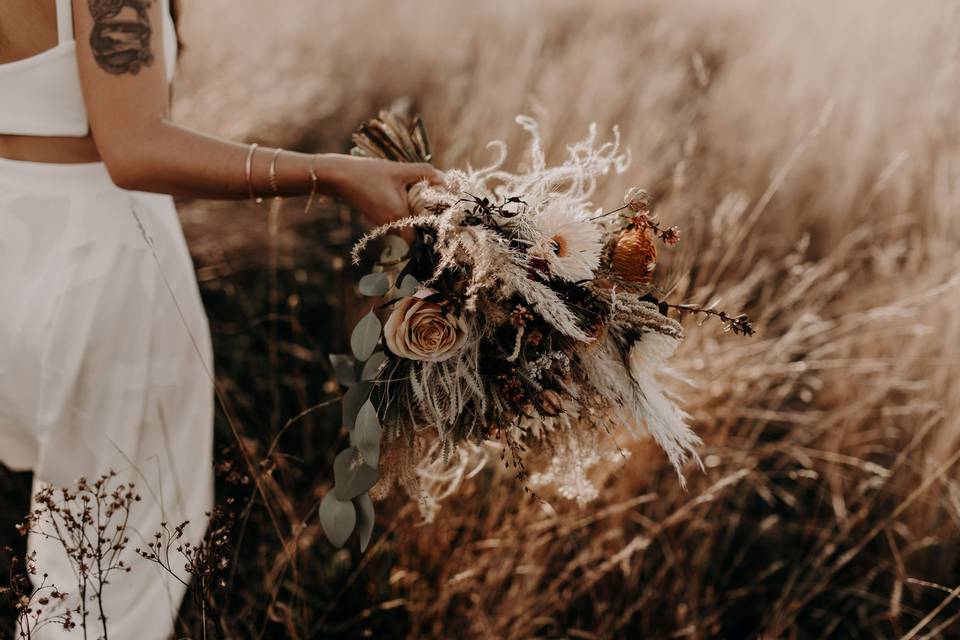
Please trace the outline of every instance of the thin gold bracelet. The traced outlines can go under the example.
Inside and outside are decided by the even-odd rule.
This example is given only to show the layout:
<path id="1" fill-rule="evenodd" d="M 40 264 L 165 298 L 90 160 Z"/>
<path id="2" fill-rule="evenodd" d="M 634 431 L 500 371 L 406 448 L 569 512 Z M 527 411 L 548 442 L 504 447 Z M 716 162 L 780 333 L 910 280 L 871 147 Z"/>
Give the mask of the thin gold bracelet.
<path id="1" fill-rule="evenodd" d="M 308 169 L 311 180 L 311 188 L 305 210 L 304 215 L 309 214 L 315 199 L 318 194 L 318 188 L 319 180 L 314 167 L 317 156 L 316 154 L 311 157 L 311 161 Z"/>
<path id="2" fill-rule="evenodd" d="M 275 198 L 279 196 L 279 190 L 277 182 L 276 166 L 278 158 L 283 151 L 283 148 L 277 148 L 274 152 L 270 165 L 269 172 L 269 181 L 272 192 Z"/>
<path id="3" fill-rule="evenodd" d="M 252 182 L 253 159 L 255 151 L 260 146 L 256 143 L 252 143 L 249 147 L 246 158 L 245 165 L 245 171 L 249 197 L 250 199 L 255 201 L 258 203 L 262 202 L 262 198 L 258 198 L 255 194 Z"/>

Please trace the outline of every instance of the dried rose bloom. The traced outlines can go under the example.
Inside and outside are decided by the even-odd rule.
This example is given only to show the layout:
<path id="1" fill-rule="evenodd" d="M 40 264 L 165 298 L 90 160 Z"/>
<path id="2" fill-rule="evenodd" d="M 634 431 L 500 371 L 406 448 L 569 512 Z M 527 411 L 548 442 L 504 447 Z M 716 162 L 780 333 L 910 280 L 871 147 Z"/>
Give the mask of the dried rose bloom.
<path id="1" fill-rule="evenodd" d="M 384 336 L 388 347 L 397 356 L 411 360 L 437 362 L 449 359 L 461 348 L 467 338 L 467 326 L 464 319 L 448 311 L 439 304 L 425 300 L 430 292 L 421 292 L 415 296 L 402 299 L 395 306 L 384 327 Z"/>

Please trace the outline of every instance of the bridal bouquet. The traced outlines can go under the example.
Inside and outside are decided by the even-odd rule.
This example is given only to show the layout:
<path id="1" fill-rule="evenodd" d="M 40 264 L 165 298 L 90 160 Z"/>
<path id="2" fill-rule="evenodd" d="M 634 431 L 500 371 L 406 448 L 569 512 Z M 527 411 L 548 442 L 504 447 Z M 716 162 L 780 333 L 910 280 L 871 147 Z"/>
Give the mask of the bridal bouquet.
<path id="1" fill-rule="evenodd" d="M 489 168 L 445 171 L 443 186 L 416 185 L 410 192 L 411 216 L 371 230 L 353 249 L 353 262 L 361 265 L 378 239 L 386 244 L 371 272 L 359 281 L 359 292 L 371 299 L 371 310 L 359 321 L 350 339 L 352 354 L 330 358 L 344 387 L 343 418 L 351 443 L 334 461 L 335 486 L 320 503 L 320 522 L 329 539 L 338 547 L 356 530 L 364 550 L 373 530 L 373 503 L 369 492 L 384 494 L 397 483 L 418 498 L 421 464 L 453 456 L 461 447 L 496 440 L 525 488 L 554 480 L 564 495 L 585 502 L 597 494 L 582 473 L 598 460 L 598 441 L 619 431 L 652 436 L 678 471 L 700 442 L 658 379 L 666 362 L 683 338 L 683 329 L 669 311 L 703 311 L 719 317 L 728 330 L 747 335 L 753 331 L 747 317 L 663 302 L 653 282 L 659 249 L 679 242 L 679 229 L 660 225 L 645 191 L 631 188 L 620 207 L 606 213 L 589 201 L 600 177 L 629 167 L 629 153 L 621 152 L 617 131 L 612 142 L 599 144 L 594 126 L 586 139 L 569 147 L 565 163 L 548 167 L 535 121 L 521 116 L 516 121 L 530 133 L 530 165 L 520 172 L 505 171 L 506 147 L 492 142 L 500 157 Z M 384 112 L 355 133 L 353 154 L 414 162 L 431 160 L 430 146 L 422 122 Z M 530 475 L 522 458 L 531 451 L 552 456 L 545 472 Z M 413 230 L 410 246 L 392 232 Z"/>

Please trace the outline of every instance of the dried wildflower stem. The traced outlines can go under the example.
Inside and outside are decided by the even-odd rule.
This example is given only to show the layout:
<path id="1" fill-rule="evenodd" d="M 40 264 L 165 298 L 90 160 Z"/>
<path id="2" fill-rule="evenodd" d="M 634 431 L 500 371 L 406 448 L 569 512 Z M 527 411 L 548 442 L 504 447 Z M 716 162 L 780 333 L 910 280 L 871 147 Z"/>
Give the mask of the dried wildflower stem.
<path id="1" fill-rule="evenodd" d="M 679 228 L 675 226 L 664 229 L 659 223 L 655 217 L 651 215 L 649 209 L 641 208 L 631 202 L 611 211 L 591 218 L 590 221 L 595 221 L 628 209 L 636 213 L 631 217 L 629 225 L 652 230 L 654 235 L 670 246 L 674 246 L 679 239 Z"/>
<path id="2" fill-rule="evenodd" d="M 618 208 L 602 214 L 593 217 L 588 220 L 591 221 L 596 221 L 607 217 L 614 214 L 622 211 L 629 208 L 629 204 L 626 204 Z"/>
<path id="3" fill-rule="evenodd" d="M 632 221 L 635 225 L 643 228 L 647 228 L 653 231 L 655 236 L 657 237 L 669 246 L 675 246 L 679 238 L 679 229 L 675 225 L 664 230 L 656 220 L 646 215 L 639 215 Z"/>
<path id="4" fill-rule="evenodd" d="M 55 614 L 46 614 L 46 609 L 53 601 L 62 604 L 68 595 L 58 590 L 54 584 L 48 584 L 48 575 L 43 573 L 39 585 L 34 588 L 28 575 L 36 576 L 38 572 L 36 551 L 32 551 L 24 559 L 22 570 L 18 568 L 21 561 L 18 557 L 11 557 L 8 577 L 9 587 L 0 587 L 0 596 L 7 596 L 16 619 L 19 639 L 29 640 L 43 627 L 53 624 L 59 625 L 67 632 L 75 627 L 70 610 Z M 14 549 L 4 546 L 4 553 L 11 553 Z"/>
<path id="5" fill-rule="evenodd" d="M 675 304 L 660 302 L 662 306 L 670 309 L 674 309 L 682 313 L 691 313 L 709 315 L 717 317 L 724 323 L 726 330 L 732 331 L 739 335 L 752 336 L 755 332 L 752 324 L 746 314 L 741 314 L 734 317 L 730 316 L 726 312 L 691 304 Z"/>
<path id="6" fill-rule="evenodd" d="M 172 528 L 165 522 L 161 522 L 161 529 L 153 534 L 153 540 L 144 548 L 136 548 L 136 553 L 145 560 L 155 564 L 187 589 L 200 612 L 201 636 L 203 640 L 207 639 L 208 614 L 213 613 L 215 617 L 219 610 L 212 587 L 216 585 L 225 586 L 222 574 L 229 565 L 229 544 L 235 518 L 233 511 L 217 505 L 207 514 L 206 533 L 202 541 L 195 543 L 185 539 L 185 531 L 191 522 L 185 521 Z M 183 570 L 193 580 L 183 578 L 178 572 L 171 557 L 175 551 L 184 562 Z M 228 500 L 226 505 L 231 505 L 234 501 Z"/>
<path id="7" fill-rule="evenodd" d="M 121 557 L 129 540 L 127 533 L 131 505 L 141 499 L 134 491 L 134 483 L 120 484 L 111 489 L 110 484 L 117 474 L 111 471 L 90 484 L 84 477 L 79 480 L 75 489 L 43 487 L 34 498 L 37 505 L 20 527 L 21 534 L 32 533 L 60 543 L 76 573 L 79 600 L 76 609 L 84 636 L 88 635 L 87 617 L 90 612 L 87 603 L 88 594 L 97 601 L 98 618 L 103 640 L 109 640 L 107 618 L 104 607 L 104 592 L 114 572 L 127 572 L 131 569 Z"/>

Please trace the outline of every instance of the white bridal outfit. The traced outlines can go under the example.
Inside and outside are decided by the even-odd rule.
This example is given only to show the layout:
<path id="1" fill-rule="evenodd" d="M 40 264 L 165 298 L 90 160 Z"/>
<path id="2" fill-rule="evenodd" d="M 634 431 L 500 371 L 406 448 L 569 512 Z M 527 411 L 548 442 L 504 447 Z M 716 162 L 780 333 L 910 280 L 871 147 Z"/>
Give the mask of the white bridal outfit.
<path id="1" fill-rule="evenodd" d="M 117 482 L 135 481 L 142 499 L 131 511 L 127 557 L 132 572 L 112 575 L 104 600 L 110 638 L 167 640 L 185 588 L 133 553 L 167 522 L 171 527 L 190 519 L 189 539 L 201 537 L 212 502 L 212 356 L 209 332 L 191 261 L 173 201 L 169 196 L 127 191 L 114 186 L 103 164 L 51 164 L 0 159 L 0 462 L 16 470 L 33 470 L 35 491 L 46 483 L 71 487 L 81 475 L 91 480 L 112 469 L 120 473 Z M 89 130 L 78 77 L 70 0 L 57 0 L 59 45 L 32 58 L 0 65 L 0 133 L 49 136 L 84 136 Z M 27 546 L 37 552 L 39 572 L 62 591 L 77 594 L 74 572 L 60 544 L 31 534 Z M 167 0 L 161 0 L 166 14 L 163 42 L 168 77 L 172 76 L 176 55 L 176 39 Z M 70 633 L 50 624 L 32 637 L 39 640 L 81 637 L 79 628 Z M 91 637 L 100 636 L 96 614 L 90 614 Z"/>

